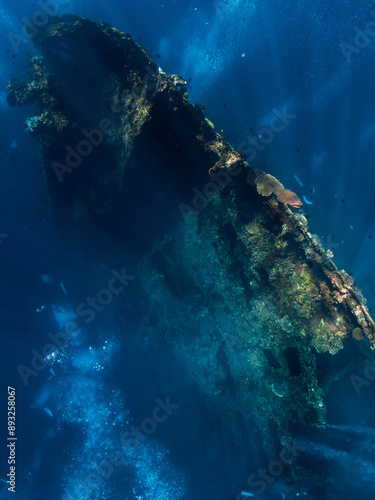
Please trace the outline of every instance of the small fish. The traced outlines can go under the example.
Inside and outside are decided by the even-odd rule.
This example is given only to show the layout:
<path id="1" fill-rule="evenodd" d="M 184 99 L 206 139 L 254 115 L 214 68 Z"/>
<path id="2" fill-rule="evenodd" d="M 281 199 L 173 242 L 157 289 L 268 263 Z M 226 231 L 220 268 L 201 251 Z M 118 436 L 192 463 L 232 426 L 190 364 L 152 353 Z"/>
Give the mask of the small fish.
<path id="1" fill-rule="evenodd" d="M 344 204 L 348 204 L 347 203 L 345 199 L 342 199 L 342 203 Z"/>
<path id="2" fill-rule="evenodd" d="M 368 235 L 368 238 L 371 239 L 372 239 L 372 235 Z"/>
<path id="3" fill-rule="evenodd" d="M 354 229 L 352 225 L 349 226 L 352 231 L 354 231 Z"/>
<path id="4" fill-rule="evenodd" d="M 62 281 L 60 282 L 60 286 L 64 294 L 67 295 L 67 292 L 65 287 Z"/>
<path id="5" fill-rule="evenodd" d="M 250 498 L 254 497 L 254 494 L 249 492 L 243 491 L 241 493 L 242 496 Z"/>
<path id="6" fill-rule="evenodd" d="M 302 187 L 304 186 L 302 182 L 297 175 L 294 175 L 294 179 L 299 186 Z"/>
<path id="7" fill-rule="evenodd" d="M 303 199 L 305 202 L 306 203 L 310 205 L 311 205 L 313 204 L 314 203 L 308 200 L 307 199 L 305 195 L 303 195 Z"/>
<path id="8" fill-rule="evenodd" d="M 52 412 L 48 407 L 44 407 L 44 411 L 51 417 L 53 417 L 53 413 Z"/>
<path id="9" fill-rule="evenodd" d="M 299 148 L 296 149 L 297 152 L 301 152 Z"/>

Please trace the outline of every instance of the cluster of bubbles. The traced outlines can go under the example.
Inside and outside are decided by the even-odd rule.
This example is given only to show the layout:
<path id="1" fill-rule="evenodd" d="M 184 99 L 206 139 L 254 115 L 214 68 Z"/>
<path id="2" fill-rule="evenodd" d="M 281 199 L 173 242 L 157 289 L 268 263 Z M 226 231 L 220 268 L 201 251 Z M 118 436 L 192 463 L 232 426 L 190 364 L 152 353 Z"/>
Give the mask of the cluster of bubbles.
<path id="1" fill-rule="evenodd" d="M 61 500 L 106 499 L 128 499 L 179 500 L 186 490 L 186 484 L 183 474 L 173 468 L 168 457 L 168 450 L 155 440 L 151 439 L 136 446 L 132 442 L 120 438 L 132 423 L 131 413 L 126 407 L 125 397 L 122 391 L 108 382 L 114 355 L 119 349 L 120 343 L 114 336 L 105 332 L 98 332 L 100 341 L 90 346 L 87 333 L 83 332 L 63 349 L 52 352 L 45 358 L 49 365 L 51 374 L 36 398 L 35 408 L 44 410 L 56 427 L 56 432 L 50 433 L 49 437 L 55 437 L 62 433 L 66 439 L 65 454 L 61 458 L 61 474 L 55 489 L 61 489 Z M 74 319 L 73 309 L 56 304 L 53 309 L 55 318 L 61 329 L 65 322 Z"/>

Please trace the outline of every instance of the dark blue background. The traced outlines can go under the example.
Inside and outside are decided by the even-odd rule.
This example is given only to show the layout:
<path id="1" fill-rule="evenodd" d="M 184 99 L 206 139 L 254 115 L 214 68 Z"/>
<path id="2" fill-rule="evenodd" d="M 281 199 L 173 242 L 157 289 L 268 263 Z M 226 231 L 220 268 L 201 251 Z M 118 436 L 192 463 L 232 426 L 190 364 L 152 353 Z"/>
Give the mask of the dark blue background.
<path id="1" fill-rule="evenodd" d="M 309 227 L 334 254 L 334 264 L 351 272 L 367 299 L 369 307 L 375 307 L 375 219 L 374 215 L 375 163 L 375 39 L 371 38 L 359 52 L 352 55 L 349 63 L 339 44 L 353 44 L 356 31 L 375 19 L 370 13 L 375 4 L 367 1 L 327 0 L 199 1 L 80 1 L 70 0 L 58 13 L 71 12 L 99 21 L 104 21 L 130 34 L 166 72 L 177 73 L 189 81 L 190 100 L 206 104 L 206 115 L 237 149 L 269 124 L 273 109 L 286 110 L 296 117 L 254 158 L 253 166 L 270 172 L 301 197 L 305 196 L 312 204 L 303 206 L 309 217 Z M 9 33 L 21 34 L 24 16 L 30 19 L 40 8 L 37 2 L 5 0 L 0 3 L 1 32 L 0 45 L 0 153 L 1 159 L 0 206 L 0 232 L 9 235 L 0 241 L 1 290 L 0 323 L 4 355 L 1 369 L 3 378 L 1 402 L 5 397 L 5 386 L 19 380 L 15 366 L 29 359 L 31 347 L 43 345 L 46 332 L 54 327 L 51 317 L 35 314 L 36 307 L 58 298 L 62 291 L 57 287 L 49 298 L 39 277 L 44 273 L 56 273 L 56 280 L 64 279 L 64 273 L 74 255 L 73 239 L 63 247 L 50 219 L 37 146 L 24 130 L 24 121 L 32 112 L 31 108 L 9 108 L 5 101 L 7 80 L 11 74 L 26 77 L 26 53 L 34 53 L 32 43 L 20 45 L 16 54 L 9 40 Z M 25 434 L 20 448 L 19 469 L 34 472 L 30 464 L 37 461 L 38 449 L 46 449 L 42 444 L 47 416 L 30 409 L 46 378 L 44 373 L 29 391 L 20 386 L 19 425 L 34 430 Z M 366 420 L 370 413 L 362 397 L 361 404 Z M 17 150 L 11 151 L 12 140 L 17 141 Z M 295 179 L 296 174 L 304 186 L 299 186 Z"/>

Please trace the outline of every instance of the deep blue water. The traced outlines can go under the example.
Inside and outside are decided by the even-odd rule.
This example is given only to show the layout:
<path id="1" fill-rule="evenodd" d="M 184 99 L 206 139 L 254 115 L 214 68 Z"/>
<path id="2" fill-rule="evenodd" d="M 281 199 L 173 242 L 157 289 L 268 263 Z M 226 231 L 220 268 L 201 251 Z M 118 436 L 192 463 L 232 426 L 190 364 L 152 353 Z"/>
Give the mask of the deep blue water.
<path id="1" fill-rule="evenodd" d="M 177 394 L 170 373 L 188 387 L 188 374 L 168 353 L 156 350 L 151 358 L 122 339 L 113 327 L 99 319 L 72 345 L 73 355 L 54 368 L 55 376 L 48 367 L 24 386 L 16 366 L 30 364 L 33 349 L 41 349 L 48 339 L 47 333 L 58 329 L 57 303 L 67 315 L 73 304 L 87 293 L 74 271 L 75 252 L 106 252 L 102 247 L 88 248 L 73 231 L 58 229 L 50 219 L 37 144 L 25 133 L 24 122 L 31 109 L 7 107 L 6 85 L 10 75 L 26 76 L 26 53 L 34 54 L 32 43 L 12 45 L 10 34 L 20 34 L 26 18 L 30 19 L 41 9 L 39 2 L 0 1 L 1 34 L 0 45 L 0 151 L 2 172 L 0 190 L 1 337 L 3 341 L 1 368 L 1 404 L 5 409 L 7 385 L 17 387 L 17 424 L 19 440 L 17 451 L 17 494 L 9 493 L 2 482 L 0 498 L 39 499 L 62 499 L 67 492 L 75 491 L 75 499 L 91 498 L 156 500 L 234 498 L 246 478 L 234 467 L 223 470 L 219 452 L 212 444 L 211 461 L 204 467 L 199 461 L 199 433 L 190 433 L 205 416 L 203 408 L 197 408 L 194 393 Z M 69 0 L 58 7 L 59 14 L 69 12 L 108 23 L 130 34 L 167 73 L 179 74 L 189 80 L 189 99 L 206 105 L 206 115 L 233 146 L 247 154 L 253 167 L 265 169 L 304 199 L 310 228 L 333 253 L 336 266 L 351 272 L 375 312 L 375 204 L 374 200 L 375 178 L 375 3 L 359 0 L 252 1 L 244 0 L 178 0 L 126 2 Z M 369 487 L 375 472 L 375 461 L 372 455 L 374 436 L 374 386 L 370 386 L 359 397 L 348 388 L 339 389 L 339 402 L 331 401 L 328 406 L 331 426 L 327 431 L 327 441 L 319 443 L 314 436 L 306 444 L 313 459 L 337 461 L 338 478 L 360 498 L 370 498 L 374 491 Z M 124 466 L 109 471 L 104 496 L 94 485 L 86 497 L 76 485 L 88 475 L 99 445 L 109 453 L 118 447 L 124 424 L 143 421 L 166 396 L 179 407 L 139 449 L 130 450 Z M 286 126 L 257 149 L 252 142 L 269 127 L 273 116 L 283 114 Z M 1 443 L 1 479 L 7 473 L 5 435 Z M 345 499 L 345 487 L 332 484 L 329 498 Z M 354 445 L 340 448 L 337 443 L 340 438 Z M 5 410 L 1 412 L 1 427 L 5 429 Z M 42 282 L 44 273 L 52 278 L 52 283 Z M 370 36 L 358 35 L 367 25 Z M 80 443 L 75 428 L 82 431 Z M 285 490 L 285 498 L 295 498 Z"/>

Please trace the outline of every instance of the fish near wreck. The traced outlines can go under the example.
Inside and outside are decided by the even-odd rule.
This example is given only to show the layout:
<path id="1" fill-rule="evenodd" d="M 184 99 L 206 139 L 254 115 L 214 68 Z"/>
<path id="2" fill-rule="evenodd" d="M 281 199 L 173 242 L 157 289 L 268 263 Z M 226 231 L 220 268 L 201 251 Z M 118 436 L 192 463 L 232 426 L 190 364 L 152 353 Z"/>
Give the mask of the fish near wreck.
<path id="1" fill-rule="evenodd" d="M 351 354 L 351 363 L 356 364 L 359 355 L 352 348 L 354 342 L 362 342 L 366 349 L 375 347 L 375 327 L 360 292 L 349 275 L 337 269 L 315 237 L 308 231 L 306 218 L 298 211 L 302 202 L 273 177 L 272 189 L 259 186 L 273 176 L 253 170 L 237 151 L 216 132 L 199 107 L 189 102 L 184 79 L 177 75 L 166 75 L 129 36 L 114 28 L 72 15 L 67 15 L 53 21 L 34 38 L 39 55 L 29 59 L 29 82 L 11 78 L 8 85 L 8 101 L 10 105 L 35 103 L 35 113 L 26 123 L 28 132 L 39 141 L 44 177 L 53 214 L 57 222 L 80 227 L 84 234 L 87 221 L 94 221 L 97 235 L 105 237 L 111 231 L 125 235 L 108 253 L 135 246 L 139 255 L 137 278 L 140 284 L 131 300 L 121 294 L 117 299 L 114 321 L 134 317 L 135 327 L 134 340 L 151 346 L 164 342 L 183 363 L 225 429 L 223 446 L 229 450 L 233 441 L 242 451 L 245 443 L 259 459 L 263 453 L 272 458 L 277 447 L 271 427 L 275 424 L 279 443 L 290 439 L 289 422 L 309 424 L 319 427 L 325 426 L 325 395 L 333 378 L 318 375 L 317 364 L 323 355 L 325 371 L 339 377 L 349 368 L 336 360 L 335 354 L 346 348 Z M 256 435 L 261 435 L 262 452 Z"/>
<path id="2" fill-rule="evenodd" d="M 280 203 L 284 203 L 295 208 L 300 208 L 304 205 L 303 204 L 297 195 L 293 192 L 287 189 L 281 189 L 283 190 L 279 190 L 276 194 L 277 195 L 277 199 Z"/>

